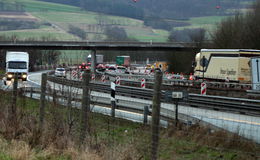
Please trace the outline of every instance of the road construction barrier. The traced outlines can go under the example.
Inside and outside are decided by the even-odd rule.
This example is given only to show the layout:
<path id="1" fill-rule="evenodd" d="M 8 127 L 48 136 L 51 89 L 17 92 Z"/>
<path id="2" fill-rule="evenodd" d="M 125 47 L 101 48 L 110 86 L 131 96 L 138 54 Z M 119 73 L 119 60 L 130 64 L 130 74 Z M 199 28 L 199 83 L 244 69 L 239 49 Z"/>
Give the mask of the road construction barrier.
<path id="1" fill-rule="evenodd" d="M 145 88 L 145 78 L 142 78 L 141 81 L 141 88 Z"/>
<path id="2" fill-rule="evenodd" d="M 120 85 L 120 77 L 118 75 L 116 78 L 116 85 Z"/>
<path id="3" fill-rule="evenodd" d="M 104 82 L 105 82 L 105 77 L 106 79 L 105 75 L 102 75 L 101 77 L 101 81 Z"/>
<path id="4" fill-rule="evenodd" d="M 72 72 L 71 73 L 73 78 L 77 78 L 77 75 L 78 71 L 76 70 L 72 70 Z"/>
<path id="5" fill-rule="evenodd" d="M 91 79 L 94 80 L 95 80 L 95 74 L 92 74 Z"/>
<path id="6" fill-rule="evenodd" d="M 202 82 L 204 83 L 201 83 L 201 95 L 206 95 L 206 90 L 207 86 L 206 83 Z"/>

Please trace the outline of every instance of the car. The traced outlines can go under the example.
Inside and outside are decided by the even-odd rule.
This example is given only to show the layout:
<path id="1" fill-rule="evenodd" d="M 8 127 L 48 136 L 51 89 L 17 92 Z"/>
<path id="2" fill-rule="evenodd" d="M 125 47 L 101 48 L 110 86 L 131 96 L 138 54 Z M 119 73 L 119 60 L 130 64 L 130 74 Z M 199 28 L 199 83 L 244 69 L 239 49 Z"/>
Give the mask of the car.
<path id="1" fill-rule="evenodd" d="M 91 63 L 87 63 L 87 64 L 83 62 L 83 63 L 78 66 L 78 68 L 81 70 L 79 71 L 90 70 L 91 66 Z"/>
<path id="2" fill-rule="evenodd" d="M 127 68 L 123 66 L 117 66 L 116 71 L 119 73 L 126 73 L 127 72 Z"/>
<path id="3" fill-rule="evenodd" d="M 145 67 L 146 70 L 151 70 L 152 69 L 152 65 L 151 64 L 147 64 Z"/>
<path id="4" fill-rule="evenodd" d="M 100 71 L 105 71 L 106 70 L 105 65 L 101 64 L 98 64 L 96 67 L 97 70 Z"/>
<path id="5" fill-rule="evenodd" d="M 54 75 L 58 77 L 62 77 L 66 78 L 66 72 L 65 68 L 56 68 Z"/>
<path id="6" fill-rule="evenodd" d="M 107 72 L 116 72 L 116 65 L 108 65 L 106 69 Z"/>

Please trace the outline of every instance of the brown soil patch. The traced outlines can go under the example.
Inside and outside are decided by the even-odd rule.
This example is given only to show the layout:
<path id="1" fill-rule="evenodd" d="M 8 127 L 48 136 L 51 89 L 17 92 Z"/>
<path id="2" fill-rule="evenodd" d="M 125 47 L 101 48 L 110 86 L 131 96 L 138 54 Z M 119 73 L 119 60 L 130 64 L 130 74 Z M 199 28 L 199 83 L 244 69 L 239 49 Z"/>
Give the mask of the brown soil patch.
<path id="1" fill-rule="evenodd" d="M 38 21 L 38 19 L 30 14 L 31 13 L 23 12 L 0 12 L 0 18 L 5 19 L 19 20 L 22 21 Z"/>

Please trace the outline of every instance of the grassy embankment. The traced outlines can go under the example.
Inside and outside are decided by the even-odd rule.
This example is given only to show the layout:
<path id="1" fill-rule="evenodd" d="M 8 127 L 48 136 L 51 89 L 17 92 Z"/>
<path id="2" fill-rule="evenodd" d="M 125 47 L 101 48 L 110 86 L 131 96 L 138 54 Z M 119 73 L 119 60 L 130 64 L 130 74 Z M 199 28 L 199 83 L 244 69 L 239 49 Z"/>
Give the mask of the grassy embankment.
<path id="1" fill-rule="evenodd" d="M 70 122 L 68 119 L 68 110 L 52 103 L 47 104 L 45 127 L 42 135 L 37 131 L 38 121 L 38 115 L 39 101 L 19 96 L 18 105 L 17 119 L 12 121 L 8 121 L 7 111 L 11 101 L 11 93 L 1 92 L 0 102 L 1 100 L 0 114 L 0 160 L 41 160 L 45 159 L 56 160 L 101 159 L 148 159 L 151 135 L 149 126 L 144 126 L 140 124 L 120 119 L 113 121 L 110 117 L 92 113 L 90 116 L 90 135 L 87 136 L 86 147 L 77 148 L 80 139 L 77 138 L 79 134 L 79 120 L 80 114 L 77 110 L 73 110 Z M 178 128 L 171 127 L 168 129 L 161 128 L 160 136 L 159 155 L 159 159 L 164 160 L 202 160 L 200 159 L 209 160 L 217 159 L 228 160 L 256 160 L 256 154 L 260 151 L 258 146 L 250 142 L 246 142 L 236 135 L 230 135 L 222 131 L 211 132 L 206 128 L 195 126 L 190 127 L 182 126 Z"/>

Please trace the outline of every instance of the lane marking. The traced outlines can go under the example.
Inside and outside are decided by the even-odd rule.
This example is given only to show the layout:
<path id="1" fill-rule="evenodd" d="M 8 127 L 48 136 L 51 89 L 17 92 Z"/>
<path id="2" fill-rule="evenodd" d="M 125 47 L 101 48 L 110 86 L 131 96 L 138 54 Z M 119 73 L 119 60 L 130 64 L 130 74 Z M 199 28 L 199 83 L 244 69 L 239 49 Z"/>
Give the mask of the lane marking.
<path id="1" fill-rule="evenodd" d="M 234 119 L 222 117 L 218 117 L 219 119 L 223 119 L 223 120 L 237 122 L 242 123 L 251 124 L 255 125 L 260 126 L 260 122 L 254 122 L 243 120 Z"/>

